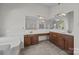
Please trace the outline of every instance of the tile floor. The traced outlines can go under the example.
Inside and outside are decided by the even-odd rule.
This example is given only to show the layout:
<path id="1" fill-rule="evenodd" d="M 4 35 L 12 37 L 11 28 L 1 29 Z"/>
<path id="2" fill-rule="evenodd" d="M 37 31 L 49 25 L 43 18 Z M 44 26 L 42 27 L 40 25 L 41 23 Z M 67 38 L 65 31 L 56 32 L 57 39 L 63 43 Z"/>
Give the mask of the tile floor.
<path id="1" fill-rule="evenodd" d="M 43 41 L 38 44 L 27 47 L 21 50 L 20 55 L 69 55 L 67 53 L 59 48 L 55 45 L 48 41 Z"/>

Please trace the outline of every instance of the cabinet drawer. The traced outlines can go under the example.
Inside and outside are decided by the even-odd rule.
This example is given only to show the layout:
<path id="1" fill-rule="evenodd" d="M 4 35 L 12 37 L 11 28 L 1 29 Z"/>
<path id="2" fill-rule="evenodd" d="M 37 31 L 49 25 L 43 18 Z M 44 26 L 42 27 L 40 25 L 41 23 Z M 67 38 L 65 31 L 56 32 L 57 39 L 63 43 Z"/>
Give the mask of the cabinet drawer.
<path id="1" fill-rule="evenodd" d="M 65 41 L 62 37 L 61 37 L 59 38 L 58 39 L 58 46 L 62 49 L 66 48 L 64 47 Z"/>

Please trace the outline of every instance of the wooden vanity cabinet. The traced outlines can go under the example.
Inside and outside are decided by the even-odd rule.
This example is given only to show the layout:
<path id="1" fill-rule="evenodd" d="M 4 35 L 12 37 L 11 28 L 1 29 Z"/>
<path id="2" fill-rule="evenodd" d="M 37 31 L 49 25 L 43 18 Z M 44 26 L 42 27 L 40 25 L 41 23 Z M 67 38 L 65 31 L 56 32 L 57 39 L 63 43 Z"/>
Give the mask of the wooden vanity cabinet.
<path id="1" fill-rule="evenodd" d="M 65 42 L 65 51 L 70 54 L 74 54 L 74 37 L 72 36 L 65 36 L 67 35 L 64 36 Z"/>
<path id="2" fill-rule="evenodd" d="M 33 35 L 31 38 L 31 44 L 33 45 L 38 43 L 38 35 Z"/>
<path id="3" fill-rule="evenodd" d="M 50 32 L 49 37 L 49 41 L 53 43 L 54 43 L 53 34 L 54 33 Z"/>
<path id="4" fill-rule="evenodd" d="M 24 35 L 24 46 L 28 46 L 31 45 L 39 43 L 38 42 L 38 35 Z"/>
<path id="5" fill-rule="evenodd" d="M 50 32 L 49 37 L 50 42 L 51 42 L 55 44 L 57 44 L 57 37 L 56 33 L 54 33 Z"/>
<path id="6" fill-rule="evenodd" d="M 64 49 L 67 53 L 72 54 L 74 53 L 74 36 L 63 34 L 52 32 L 50 32 L 49 37 L 50 42 L 54 43 L 56 45 L 62 49 Z"/>
<path id="7" fill-rule="evenodd" d="M 64 45 L 65 42 L 63 38 L 64 37 L 58 37 L 57 41 L 57 45 L 62 49 L 66 48 L 64 47 L 65 43 Z"/>
<path id="8" fill-rule="evenodd" d="M 64 49 L 64 40 L 62 36 L 61 35 L 61 34 L 53 32 L 50 32 L 49 39 L 51 42 L 63 49 Z"/>
<path id="9" fill-rule="evenodd" d="M 52 32 L 52 38 L 53 36 L 52 40 L 53 38 L 53 44 L 54 42 L 57 46 L 57 41 L 58 43 L 57 38 L 57 34 L 55 33 L 53 34 Z"/>
<path id="10" fill-rule="evenodd" d="M 24 35 L 24 46 L 27 46 L 31 45 L 31 37 L 28 35 Z"/>

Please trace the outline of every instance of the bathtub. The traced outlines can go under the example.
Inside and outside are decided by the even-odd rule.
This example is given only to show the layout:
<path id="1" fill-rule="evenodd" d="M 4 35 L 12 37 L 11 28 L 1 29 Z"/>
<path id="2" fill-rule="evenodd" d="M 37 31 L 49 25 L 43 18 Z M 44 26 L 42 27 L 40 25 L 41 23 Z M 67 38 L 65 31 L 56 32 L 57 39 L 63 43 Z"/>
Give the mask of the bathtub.
<path id="1" fill-rule="evenodd" d="M 15 55 L 19 54 L 20 50 L 21 40 L 18 39 L 20 38 L 14 37 L 0 37 L 0 45 L 8 45 L 9 43 L 10 47 L 10 51 L 9 49 L 8 51 L 8 55 Z M 7 51 L 3 53 L 5 54 L 5 56 Z"/>

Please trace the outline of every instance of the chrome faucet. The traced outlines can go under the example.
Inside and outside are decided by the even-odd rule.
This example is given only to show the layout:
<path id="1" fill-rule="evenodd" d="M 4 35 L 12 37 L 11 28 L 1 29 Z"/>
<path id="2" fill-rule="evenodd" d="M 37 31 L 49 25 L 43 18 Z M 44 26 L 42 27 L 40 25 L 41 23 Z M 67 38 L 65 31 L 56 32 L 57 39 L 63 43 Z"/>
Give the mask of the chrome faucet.
<path id="1" fill-rule="evenodd" d="M 30 33 L 33 33 L 33 31 L 30 31 Z"/>

